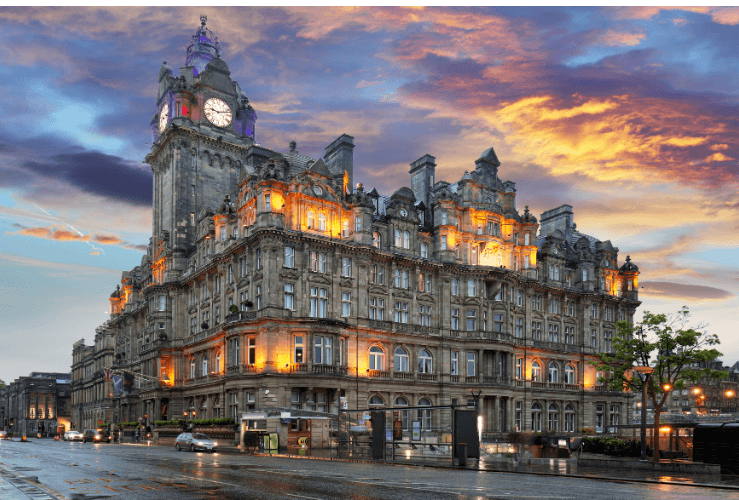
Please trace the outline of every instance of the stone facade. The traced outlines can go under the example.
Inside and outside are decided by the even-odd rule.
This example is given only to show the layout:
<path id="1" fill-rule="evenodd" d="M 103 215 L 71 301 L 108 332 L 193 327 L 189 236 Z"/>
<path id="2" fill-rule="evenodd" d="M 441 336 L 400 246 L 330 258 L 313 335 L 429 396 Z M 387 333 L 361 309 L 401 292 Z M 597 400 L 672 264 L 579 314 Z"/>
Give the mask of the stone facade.
<path id="1" fill-rule="evenodd" d="M 96 329 L 94 345 L 86 346 L 83 339 L 73 344 L 72 385 L 72 408 L 71 421 L 75 430 L 81 431 L 85 429 L 95 428 L 101 423 L 110 423 L 113 419 L 113 391 L 112 382 L 107 380 L 104 375 L 104 369 L 112 366 L 114 358 L 114 347 L 115 341 L 114 332 L 104 324 Z"/>
<path id="2" fill-rule="evenodd" d="M 70 429 L 71 395 L 71 373 L 57 373 L 33 372 L 27 377 L 21 377 L 5 387 L 4 394 L 5 418 L 9 419 L 6 429 L 12 432 L 14 436 L 23 436 L 34 437 L 40 434 L 44 436 L 52 436 Z"/>
<path id="3" fill-rule="evenodd" d="M 239 416 L 243 411 L 281 407 L 337 413 L 341 404 L 349 408 L 467 404 L 473 390 L 481 390 L 480 406 L 486 432 L 548 429 L 572 432 L 590 426 L 604 433 L 627 420 L 627 396 L 608 391 L 588 362 L 596 352 L 609 348 L 617 320 L 631 321 L 638 304 L 638 268 L 628 260 L 618 267 L 618 248 L 578 231 L 568 204 L 542 214 L 542 227 L 526 207 L 522 214 L 516 207 L 516 183 L 498 178 L 499 161 L 492 147 L 484 151 L 458 182 L 435 181 L 435 158 L 427 154 L 410 164 L 412 190 L 404 186 L 388 197 L 352 184 L 354 137 L 344 134 L 327 146 L 323 159 L 300 154 L 294 140 L 283 153 L 264 148 L 254 140 L 255 112 L 220 58 L 218 43 L 203 23 L 187 54 L 199 51 L 199 67 L 183 66 L 178 77 L 164 64 L 159 75 L 158 113 L 152 120 L 153 146 L 146 158 L 154 174 L 153 232 L 149 250 L 137 267 L 125 273 L 111 297 L 111 318 L 98 335 L 113 339 L 113 361 L 94 368 L 111 367 L 116 374 L 134 374 L 131 394 L 114 397 L 113 420 L 122 421 Z M 215 97 L 227 104 L 232 122 L 222 127 L 210 123 L 203 109 Z M 81 380 L 83 360 L 102 359 L 97 338 L 94 351 L 75 344 L 75 381 Z"/>

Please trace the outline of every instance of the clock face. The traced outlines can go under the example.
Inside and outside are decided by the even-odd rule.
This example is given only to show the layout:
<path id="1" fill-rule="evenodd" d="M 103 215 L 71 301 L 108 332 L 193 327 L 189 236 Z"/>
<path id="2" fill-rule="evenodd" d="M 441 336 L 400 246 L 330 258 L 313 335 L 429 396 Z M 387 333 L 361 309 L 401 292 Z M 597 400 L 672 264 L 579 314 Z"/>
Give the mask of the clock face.
<path id="1" fill-rule="evenodd" d="M 314 186 L 313 189 L 315 194 L 319 196 L 322 194 L 322 188 L 318 186 Z"/>
<path id="2" fill-rule="evenodd" d="M 165 103 L 162 107 L 159 118 L 159 129 L 160 133 L 162 133 L 166 127 L 168 123 L 168 118 L 169 108 L 168 103 Z"/>
<path id="3" fill-rule="evenodd" d="M 204 107 L 204 112 L 207 119 L 213 124 L 219 127 L 224 127 L 230 124 L 232 120 L 232 115 L 230 107 L 223 100 L 216 98 L 211 98 L 206 101 Z"/>
<path id="4" fill-rule="evenodd" d="M 400 213 L 402 217 L 406 217 L 408 214 L 407 210 L 405 208 L 401 208 Z"/>

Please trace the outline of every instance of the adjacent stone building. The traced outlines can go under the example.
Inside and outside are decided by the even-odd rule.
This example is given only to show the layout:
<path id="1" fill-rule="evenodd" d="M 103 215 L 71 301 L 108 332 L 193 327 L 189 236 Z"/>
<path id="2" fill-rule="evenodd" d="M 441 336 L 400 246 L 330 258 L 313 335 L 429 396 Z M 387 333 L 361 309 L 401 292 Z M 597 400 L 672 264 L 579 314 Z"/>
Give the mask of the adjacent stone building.
<path id="1" fill-rule="evenodd" d="M 428 153 L 410 164 L 410 184 L 388 196 L 352 184 L 354 138 L 344 133 L 326 147 L 322 158 L 301 154 L 294 140 L 281 152 L 255 143 L 256 113 L 220 55 L 219 43 L 203 19 L 187 51 L 186 62 L 177 75 L 166 63 L 160 69 L 156 111 L 151 122 L 153 145 L 146 158 L 154 175 L 153 231 L 150 246 L 140 265 L 126 272 L 110 298 L 112 318 L 97 332 L 95 348 L 75 343 L 75 407 L 117 421 L 240 416 L 244 411 L 279 407 L 337 413 L 342 405 L 349 409 L 464 404 L 472 399 L 471 390 L 481 390 L 480 407 L 486 433 L 520 430 L 575 432 L 586 426 L 606 433 L 627 419 L 627 396 L 609 391 L 588 362 L 596 352 L 610 349 L 616 320 L 631 321 L 638 302 L 638 268 L 627 258 L 619 263 L 618 248 L 577 230 L 572 207 L 564 204 L 537 217 L 517 205 L 515 183 L 499 178 L 500 163 L 492 147 L 470 160 L 470 169 L 455 183 L 435 180 L 436 159 Z M 133 386 L 127 395 L 114 396 L 111 417 L 106 389 L 95 389 L 95 371 L 110 366 L 117 375 L 133 374 Z M 447 424 L 423 418 L 422 430 Z"/>
<path id="2" fill-rule="evenodd" d="M 87 347 L 82 339 L 73 345 L 72 383 L 72 406 L 71 419 L 76 431 L 91 428 L 95 428 L 101 423 L 110 423 L 113 419 L 113 383 L 105 378 L 104 369 L 111 368 L 114 358 L 114 352 L 115 338 L 113 332 L 105 324 L 96 329 L 94 344 Z"/>
<path id="3" fill-rule="evenodd" d="M 63 433 L 70 428 L 71 373 L 61 373 L 33 372 L 27 377 L 21 377 L 5 387 L 4 394 L 5 417 L 8 421 L 7 428 L 15 436 L 52 436 Z"/>

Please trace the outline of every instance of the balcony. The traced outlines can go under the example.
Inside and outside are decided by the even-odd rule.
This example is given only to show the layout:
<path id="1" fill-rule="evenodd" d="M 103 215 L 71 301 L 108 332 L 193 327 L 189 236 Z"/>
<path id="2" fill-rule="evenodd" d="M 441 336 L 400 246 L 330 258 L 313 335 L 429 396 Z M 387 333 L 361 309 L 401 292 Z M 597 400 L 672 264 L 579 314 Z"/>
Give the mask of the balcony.
<path id="1" fill-rule="evenodd" d="M 408 323 L 398 323 L 389 321 L 369 320 L 369 328 L 381 329 L 391 331 L 411 333 L 433 335 L 440 335 L 440 332 L 438 328 L 428 326 L 424 326 Z"/>
<path id="2" fill-rule="evenodd" d="M 406 380 L 410 381 L 414 380 L 414 374 L 409 372 L 399 372 L 395 371 L 397 372 L 393 372 L 393 379 L 400 380 Z"/>
<path id="3" fill-rule="evenodd" d="M 388 371 L 376 370 L 369 370 L 367 371 L 368 377 L 372 378 L 389 379 L 390 377 L 390 372 Z"/>
<path id="4" fill-rule="evenodd" d="M 510 377 L 492 376 L 483 376 L 483 383 L 486 385 L 491 385 L 504 387 L 508 387 L 511 385 L 511 381 Z"/>
<path id="5" fill-rule="evenodd" d="M 418 373 L 416 376 L 418 381 L 423 381 L 436 382 L 437 380 L 437 374 L 427 373 Z"/>
<path id="6" fill-rule="evenodd" d="M 256 319 L 257 315 L 257 311 L 239 311 L 228 315 L 224 318 L 224 322 L 228 324 L 233 322 L 245 320 Z"/>
<path id="7" fill-rule="evenodd" d="M 335 365 L 327 365 L 315 364 L 311 366 L 311 373 L 320 374 L 332 374 L 345 375 L 347 370 L 346 367 L 337 366 Z"/>

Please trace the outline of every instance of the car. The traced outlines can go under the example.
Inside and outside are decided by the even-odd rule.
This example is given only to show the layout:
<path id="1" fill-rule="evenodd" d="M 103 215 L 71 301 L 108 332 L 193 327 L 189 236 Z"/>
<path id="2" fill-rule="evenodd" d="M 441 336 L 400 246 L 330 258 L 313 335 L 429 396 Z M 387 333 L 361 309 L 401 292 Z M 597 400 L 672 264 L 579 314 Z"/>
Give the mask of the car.
<path id="1" fill-rule="evenodd" d="M 201 433 L 182 433 L 175 439 L 175 448 L 178 452 L 183 449 L 188 449 L 192 451 L 200 450 L 217 452 L 218 443 L 208 436 Z"/>
<path id="2" fill-rule="evenodd" d="M 63 440 L 68 441 L 82 441 L 83 439 L 83 434 L 77 431 L 66 431 L 63 437 Z"/>
<path id="3" fill-rule="evenodd" d="M 3 430 L 0 430 L 0 439 L 9 439 L 8 432 Z"/>
<path id="4" fill-rule="evenodd" d="M 93 429 L 86 429 L 83 431 L 83 435 L 82 439 L 83 443 L 90 442 L 98 443 L 105 442 L 110 442 L 111 440 L 110 436 L 102 433 L 101 431 Z"/>

